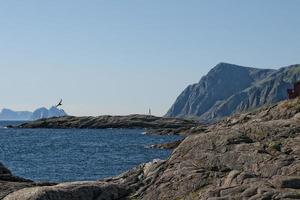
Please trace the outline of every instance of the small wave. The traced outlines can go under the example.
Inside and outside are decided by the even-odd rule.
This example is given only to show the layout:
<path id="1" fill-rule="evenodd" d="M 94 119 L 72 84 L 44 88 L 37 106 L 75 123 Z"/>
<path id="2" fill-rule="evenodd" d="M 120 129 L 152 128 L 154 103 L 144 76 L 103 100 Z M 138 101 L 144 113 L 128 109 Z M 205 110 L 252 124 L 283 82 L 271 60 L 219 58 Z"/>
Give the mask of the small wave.
<path id="1" fill-rule="evenodd" d="M 144 148 L 148 149 L 152 149 L 155 148 L 155 145 L 151 144 L 152 145 L 144 145 Z"/>

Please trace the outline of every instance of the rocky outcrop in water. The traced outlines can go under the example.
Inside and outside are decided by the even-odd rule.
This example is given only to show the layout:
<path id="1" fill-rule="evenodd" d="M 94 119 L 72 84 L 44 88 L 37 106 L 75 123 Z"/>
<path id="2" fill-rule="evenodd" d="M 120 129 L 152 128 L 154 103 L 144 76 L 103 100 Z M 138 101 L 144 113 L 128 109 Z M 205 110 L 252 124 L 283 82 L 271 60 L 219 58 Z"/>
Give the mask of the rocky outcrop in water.
<path id="1" fill-rule="evenodd" d="M 88 117 L 80 117 L 68 116 L 56 118 L 43 119 L 35 121 L 20 125 L 19 128 L 90 128 L 94 129 L 111 128 L 143 128 L 148 129 L 148 133 L 157 134 L 179 134 L 184 132 L 192 127 L 199 126 L 199 123 L 196 121 L 183 119 L 158 117 L 146 115 L 130 115 L 126 116 L 110 116 Z"/>
<path id="2" fill-rule="evenodd" d="M 169 110 L 166 115 L 168 117 L 190 117 L 197 118 L 203 122 L 209 122 L 216 121 L 235 113 L 252 110 L 264 105 L 269 105 L 283 100 L 287 98 L 287 89 L 292 87 L 292 83 L 300 80 L 300 65 L 294 65 L 276 70 L 251 68 L 225 63 L 221 63 L 216 66 L 205 76 L 197 83 L 189 86 L 183 91 Z"/>
<path id="3" fill-rule="evenodd" d="M 49 200 L 72 199 L 76 200 L 117 199 L 163 199 L 170 200 L 177 199 L 196 200 L 201 199 L 208 200 L 247 199 L 251 200 L 260 199 L 300 199 L 300 98 L 286 101 L 248 113 L 239 114 L 225 119 L 204 129 L 198 128 L 199 132 L 185 138 L 173 152 L 167 160 L 157 160 L 139 166 L 119 176 L 100 181 L 58 184 L 54 186 L 40 186 L 30 187 L 13 192 L 4 198 L 7 200 Z"/>

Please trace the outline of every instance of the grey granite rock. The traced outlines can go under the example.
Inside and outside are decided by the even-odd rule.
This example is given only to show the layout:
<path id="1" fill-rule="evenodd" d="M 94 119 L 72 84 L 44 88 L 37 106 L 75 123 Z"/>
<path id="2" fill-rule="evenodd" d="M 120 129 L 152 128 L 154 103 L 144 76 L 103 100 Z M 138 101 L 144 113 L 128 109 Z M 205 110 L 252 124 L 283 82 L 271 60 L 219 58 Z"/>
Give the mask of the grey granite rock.
<path id="1" fill-rule="evenodd" d="M 183 91 L 169 110 L 166 115 L 168 117 L 176 117 L 197 118 L 203 122 L 213 122 L 235 113 L 247 111 L 257 108 L 261 106 L 275 103 L 287 98 L 287 88 L 291 88 L 293 82 L 300 80 L 300 65 L 294 65 L 276 70 L 251 68 L 225 63 L 221 63 L 216 66 L 205 76 L 197 83 L 189 86 Z"/>

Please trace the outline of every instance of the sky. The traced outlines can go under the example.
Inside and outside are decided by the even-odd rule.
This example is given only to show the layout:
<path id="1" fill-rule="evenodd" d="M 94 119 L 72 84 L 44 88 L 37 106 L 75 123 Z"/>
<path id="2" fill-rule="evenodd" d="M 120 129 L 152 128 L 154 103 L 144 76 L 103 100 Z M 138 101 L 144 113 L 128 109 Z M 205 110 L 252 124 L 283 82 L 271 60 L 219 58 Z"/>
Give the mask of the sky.
<path id="1" fill-rule="evenodd" d="M 33 110 L 41 106 L 50 107 L 63 98 L 63 108 L 69 115 L 122 115 L 134 113 L 145 114 L 151 107 L 153 115 L 164 115 L 176 98 L 187 85 L 197 82 L 213 67 L 220 62 L 227 62 L 251 67 L 275 69 L 300 62 L 300 0 L 253 0 L 249 1 L 233 0 L 94 0 L 8 0 L 0 0 L 0 108 L 10 108 L 16 110 Z"/>

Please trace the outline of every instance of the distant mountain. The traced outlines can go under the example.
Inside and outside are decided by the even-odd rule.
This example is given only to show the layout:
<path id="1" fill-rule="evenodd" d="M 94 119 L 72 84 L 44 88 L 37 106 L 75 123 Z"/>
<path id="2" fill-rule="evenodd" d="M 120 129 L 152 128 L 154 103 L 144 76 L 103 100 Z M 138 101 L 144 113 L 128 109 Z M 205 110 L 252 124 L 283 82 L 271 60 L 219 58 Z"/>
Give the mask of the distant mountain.
<path id="1" fill-rule="evenodd" d="M 287 98 L 286 89 L 292 87 L 292 83 L 300 79 L 300 65 L 294 65 L 277 70 L 267 69 L 260 69 L 241 66 L 225 63 L 220 63 L 213 68 L 206 76 L 202 77 L 198 83 L 188 86 L 180 95 L 165 116 L 172 117 L 188 117 L 197 118 L 202 121 L 207 122 L 215 121 L 229 115 L 238 112 L 254 109 L 260 106 L 277 102 Z"/>
<path id="2" fill-rule="evenodd" d="M 53 106 L 49 109 L 48 109 L 44 107 L 40 108 L 36 110 L 32 113 L 31 120 L 35 120 L 39 119 L 46 118 L 56 117 L 65 116 L 67 115 L 63 109 L 59 109 Z"/>
<path id="3" fill-rule="evenodd" d="M 4 108 L 0 113 L 0 120 L 35 120 L 43 118 L 57 117 L 61 116 L 65 116 L 67 115 L 63 109 L 59 109 L 53 106 L 49 109 L 43 107 L 43 108 L 36 109 L 34 112 L 26 111 L 12 111 L 14 110 Z"/>
<path id="4" fill-rule="evenodd" d="M 15 111 L 8 109 L 4 108 L 0 113 L 0 120 L 27 120 L 31 118 L 32 112 L 26 111 Z"/>

